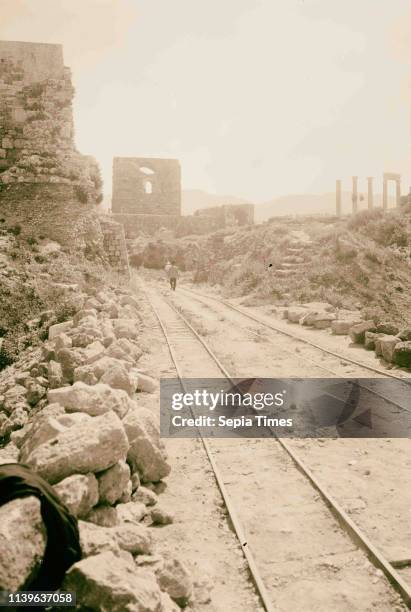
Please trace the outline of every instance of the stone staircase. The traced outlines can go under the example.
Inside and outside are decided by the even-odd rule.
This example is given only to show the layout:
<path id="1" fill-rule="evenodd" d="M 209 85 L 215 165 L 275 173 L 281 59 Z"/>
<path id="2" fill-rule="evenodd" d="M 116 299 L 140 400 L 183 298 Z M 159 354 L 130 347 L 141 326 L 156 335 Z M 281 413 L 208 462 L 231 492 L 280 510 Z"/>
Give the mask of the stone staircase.
<path id="1" fill-rule="evenodd" d="M 286 249 L 280 267 L 274 271 L 275 275 L 281 277 L 288 277 L 293 276 L 296 271 L 300 269 L 309 260 L 309 252 L 312 242 L 307 234 L 301 230 L 296 230 L 292 232 L 293 240 Z"/>

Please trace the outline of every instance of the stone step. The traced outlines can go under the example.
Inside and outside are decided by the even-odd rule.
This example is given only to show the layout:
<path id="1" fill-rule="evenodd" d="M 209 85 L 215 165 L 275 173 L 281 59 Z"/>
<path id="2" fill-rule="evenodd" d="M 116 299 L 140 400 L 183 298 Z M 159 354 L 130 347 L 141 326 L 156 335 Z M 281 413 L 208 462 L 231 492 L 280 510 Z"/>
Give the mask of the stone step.
<path id="1" fill-rule="evenodd" d="M 288 276 L 292 275 L 293 271 L 288 269 L 277 269 L 276 271 L 275 269 L 275 274 L 279 276 Z"/>
<path id="2" fill-rule="evenodd" d="M 300 247 L 287 247 L 287 252 L 289 252 L 291 254 L 296 254 L 296 255 L 304 252 L 304 249 Z"/>
<path id="3" fill-rule="evenodd" d="M 304 257 L 298 257 L 294 255 L 287 255 L 283 258 L 283 262 L 285 263 L 289 263 L 300 264 L 305 263 L 305 261 Z"/>
<path id="4" fill-rule="evenodd" d="M 298 269 L 300 266 L 300 264 L 294 263 L 284 262 L 283 261 L 281 265 L 283 269 Z"/>

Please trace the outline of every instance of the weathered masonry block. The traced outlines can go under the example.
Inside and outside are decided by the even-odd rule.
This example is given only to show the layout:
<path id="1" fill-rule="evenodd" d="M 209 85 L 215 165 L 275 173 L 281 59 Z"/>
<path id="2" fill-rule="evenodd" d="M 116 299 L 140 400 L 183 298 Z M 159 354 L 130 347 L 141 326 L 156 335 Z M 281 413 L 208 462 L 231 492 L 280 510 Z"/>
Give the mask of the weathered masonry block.
<path id="1" fill-rule="evenodd" d="M 119 223 L 113 221 L 107 217 L 100 217 L 99 220 L 103 235 L 103 247 L 109 263 L 114 270 L 127 277 L 130 277 L 130 272 L 125 238 L 124 227 Z"/>
<path id="2" fill-rule="evenodd" d="M 115 157 L 113 161 L 113 182 L 112 213 L 170 215 L 181 216 L 181 173 L 179 161 L 175 159 L 143 158 Z"/>

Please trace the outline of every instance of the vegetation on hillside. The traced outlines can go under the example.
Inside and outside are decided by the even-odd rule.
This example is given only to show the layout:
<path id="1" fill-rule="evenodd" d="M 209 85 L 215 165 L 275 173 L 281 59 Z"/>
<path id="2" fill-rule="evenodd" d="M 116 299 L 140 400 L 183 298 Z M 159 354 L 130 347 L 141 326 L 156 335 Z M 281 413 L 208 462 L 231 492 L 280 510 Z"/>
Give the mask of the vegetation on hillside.
<path id="1" fill-rule="evenodd" d="M 399 211 L 393 210 L 385 214 L 379 209 L 362 211 L 352 217 L 343 219 L 310 217 L 292 219 L 276 218 L 260 225 L 225 229 L 206 236 L 193 236 L 178 240 L 160 238 L 141 242 L 134 254 L 134 264 L 161 269 L 168 258 L 174 258 L 181 269 L 192 271 L 192 281 L 220 285 L 227 296 L 245 296 L 247 303 L 271 303 L 288 304 L 292 302 L 326 301 L 340 308 L 362 308 L 365 315 L 376 319 L 387 318 L 402 323 L 411 323 L 411 249 L 410 209 L 404 206 Z M 294 246 L 298 241 L 295 236 L 296 230 L 303 230 L 309 237 L 311 242 L 301 245 L 304 262 L 288 276 L 278 274 L 276 270 L 280 268 L 288 247 Z"/>

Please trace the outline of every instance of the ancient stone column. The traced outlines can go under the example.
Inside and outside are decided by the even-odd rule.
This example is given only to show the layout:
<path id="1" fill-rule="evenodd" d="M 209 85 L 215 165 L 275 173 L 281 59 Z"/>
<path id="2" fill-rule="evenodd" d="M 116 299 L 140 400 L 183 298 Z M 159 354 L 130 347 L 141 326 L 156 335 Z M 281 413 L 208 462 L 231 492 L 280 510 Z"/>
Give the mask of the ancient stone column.
<path id="1" fill-rule="evenodd" d="M 396 181 L 396 207 L 399 207 L 401 203 L 401 184 L 400 179 L 399 177 Z"/>
<path id="2" fill-rule="evenodd" d="M 373 177 L 367 177 L 368 187 L 368 209 L 373 209 Z"/>
<path id="3" fill-rule="evenodd" d="M 357 212 L 358 208 L 358 177 L 353 175 L 352 180 L 352 213 L 354 214 Z"/>
<path id="4" fill-rule="evenodd" d="M 387 180 L 385 176 L 383 179 L 383 210 L 386 210 L 387 208 Z"/>
<path id="5" fill-rule="evenodd" d="M 339 218 L 341 215 L 341 180 L 336 180 L 336 214 Z"/>

